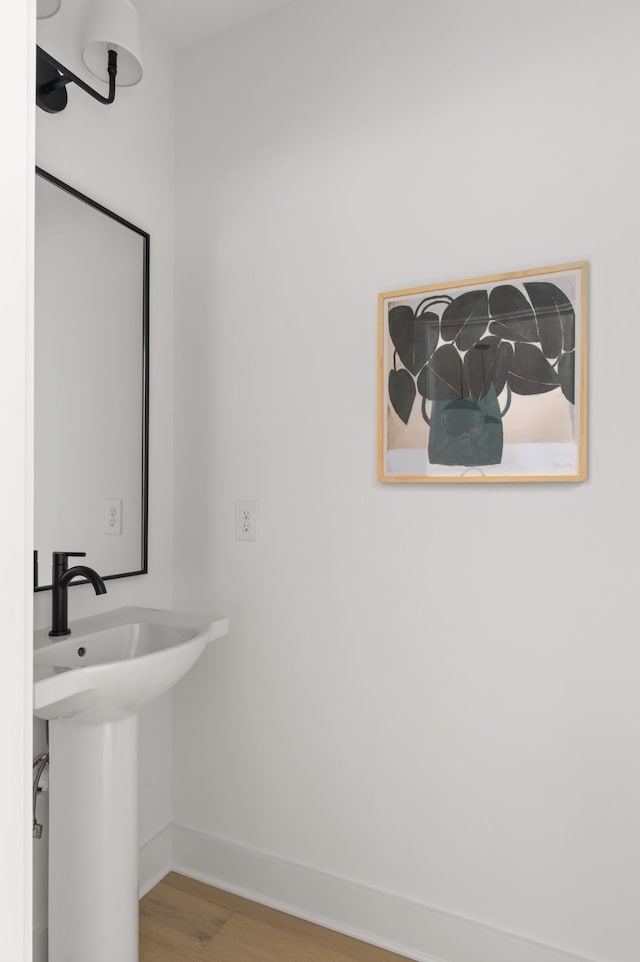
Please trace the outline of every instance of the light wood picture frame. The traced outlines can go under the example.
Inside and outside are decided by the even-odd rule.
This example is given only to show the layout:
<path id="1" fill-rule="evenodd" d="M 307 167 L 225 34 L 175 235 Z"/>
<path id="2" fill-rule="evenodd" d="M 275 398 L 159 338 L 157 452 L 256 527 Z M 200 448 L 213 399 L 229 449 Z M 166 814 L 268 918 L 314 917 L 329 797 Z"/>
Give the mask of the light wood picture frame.
<path id="1" fill-rule="evenodd" d="M 378 396 L 378 480 L 385 482 L 578 482 L 587 480 L 587 354 L 588 262 L 579 262 L 383 293 L 379 297 Z"/>

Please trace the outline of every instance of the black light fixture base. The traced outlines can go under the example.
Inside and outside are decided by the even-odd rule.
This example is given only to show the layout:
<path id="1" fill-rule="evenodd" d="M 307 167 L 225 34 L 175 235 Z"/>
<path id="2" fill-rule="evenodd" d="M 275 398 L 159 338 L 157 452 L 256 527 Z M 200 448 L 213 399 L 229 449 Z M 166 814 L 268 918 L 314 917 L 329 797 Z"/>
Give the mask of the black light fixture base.
<path id="1" fill-rule="evenodd" d="M 106 96 L 101 94 L 86 83 L 79 77 L 40 47 L 36 46 L 37 51 L 36 72 L 36 104 L 42 109 L 50 113 L 57 113 L 65 109 L 67 102 L 66 84 L 73 83 L 94 99 L 103 104 L 112 104 L 115 98 L 117 70 L 117 52 L 112 49 L 108 49 L 107 62 L 107 68 L 109 88 Z"/>
<path id="2" fill-rule="evenodd" d="M 36 105 L 48 113 L 57 113 L 65 109 L 68 99 L 67 90 L 64 84 L 54 86 L 60 79 L 62 75 L 54 66 L 49 63 L 39 48 L 37 48 L 36 79 Z"/>

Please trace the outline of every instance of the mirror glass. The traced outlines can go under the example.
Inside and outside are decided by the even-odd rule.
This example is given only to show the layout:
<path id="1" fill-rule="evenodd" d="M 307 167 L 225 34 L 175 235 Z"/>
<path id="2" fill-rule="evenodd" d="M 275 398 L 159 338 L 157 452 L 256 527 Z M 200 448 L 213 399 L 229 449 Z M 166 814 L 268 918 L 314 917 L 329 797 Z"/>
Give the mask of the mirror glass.
<path id="1" fill-rule="evenodd" d="M 34 574 L 36 591 L 51 588 L 51 556 L 53 551 L 85 551 L 87 564 L 107 579 L 147 572 L 148 428 L 148 337 L 149 235 L 41 169 L 37 169 L 35 203 L 35 437 Z"/>

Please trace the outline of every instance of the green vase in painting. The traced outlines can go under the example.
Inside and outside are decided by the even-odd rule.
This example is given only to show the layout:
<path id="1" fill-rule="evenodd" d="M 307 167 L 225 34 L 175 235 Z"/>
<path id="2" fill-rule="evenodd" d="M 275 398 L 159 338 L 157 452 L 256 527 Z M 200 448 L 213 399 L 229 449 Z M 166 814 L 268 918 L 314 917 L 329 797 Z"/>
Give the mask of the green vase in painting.
<path id="1" fill-rule="evenodd" d="M 481 466 L 501 463 L 503 448 L 503 428 L 501 412 L 495 388 L 492 384 L 486 395 L 477 402 L 466 398 L 450 401 L 433 401 L 430 414 L 430 430 L 428 448 L 429 461 L 433 464 L 467 466 Z"/>

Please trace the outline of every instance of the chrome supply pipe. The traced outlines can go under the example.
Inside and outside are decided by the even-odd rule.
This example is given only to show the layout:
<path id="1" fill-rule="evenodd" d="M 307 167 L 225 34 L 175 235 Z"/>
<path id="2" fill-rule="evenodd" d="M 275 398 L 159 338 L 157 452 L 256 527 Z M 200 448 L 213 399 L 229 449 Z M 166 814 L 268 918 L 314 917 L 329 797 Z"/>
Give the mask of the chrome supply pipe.
<path id="1" fill-rule="evenodd" d="M 42 837 L 43 826 L 37 820 L 37 796 L 40 791 L 40 783 L 43 773 L 49 762 L 49 753 L 42 753 L 33 760 L 33 838 L 38 839 Z"/>

